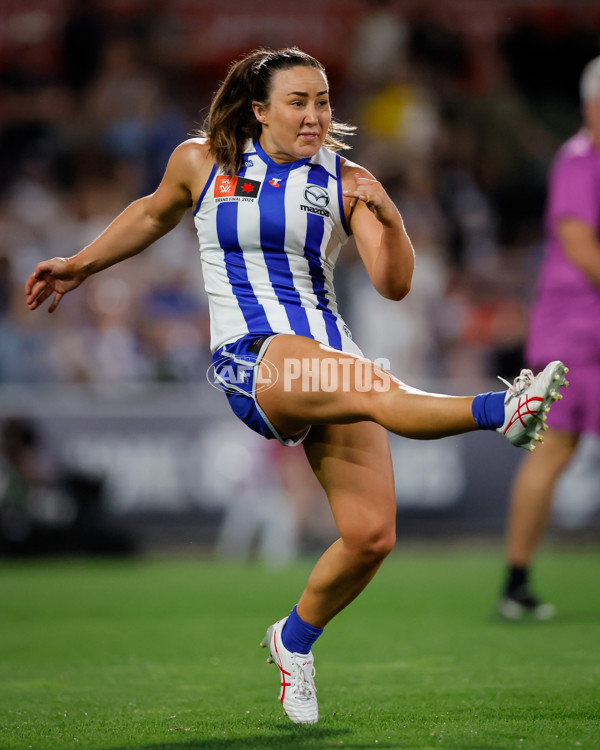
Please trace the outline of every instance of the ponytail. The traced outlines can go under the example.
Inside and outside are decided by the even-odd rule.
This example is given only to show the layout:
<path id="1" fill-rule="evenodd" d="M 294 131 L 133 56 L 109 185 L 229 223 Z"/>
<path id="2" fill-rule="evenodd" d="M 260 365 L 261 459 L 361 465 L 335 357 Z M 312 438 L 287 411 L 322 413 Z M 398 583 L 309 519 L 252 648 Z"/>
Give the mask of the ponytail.
<path id="1" fill-rule="evenodd" d="M 263 48 L 255 50 L 231 65 L 226 77 L 214 97 L 201 135 L 208 138 L 210 151 L 219 165 L 229 174 L 234 174 L 242 168 L 244 147 L 247 139 L 258 140 L 262 127 L 254 114 L 252 103 L 256 101 L 265 104 L 269 102 L 271 78 L 276 71 L 300 66 L 316 68 L 325 74 L 325 69 L 319 61 L 295 47 L 275 51 Z M 340 138 L 354 133 L 354 126 L 332 121 L 324 144 L 333 150 L 346 149 L 350 147 Z"/>

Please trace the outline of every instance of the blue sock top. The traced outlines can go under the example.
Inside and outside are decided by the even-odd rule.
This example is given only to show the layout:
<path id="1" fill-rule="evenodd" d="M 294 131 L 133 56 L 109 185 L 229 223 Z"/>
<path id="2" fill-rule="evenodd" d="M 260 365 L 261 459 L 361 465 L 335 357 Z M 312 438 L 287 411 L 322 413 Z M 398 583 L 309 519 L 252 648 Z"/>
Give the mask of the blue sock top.
<path id="1" fill-rule="evenodd" d="M 312 645 L 323 632 L 323 628 L 318 628 L 307 623 L 297 614 L 297 604 L 291 612 L 283 628 L 281 636 L 284 647 L 290 652 L 302 654 L 308 654 L 311 650 Z"/>
<path id="2" fill-rule="evenodd" d="M 492 430 L 502 427 L 505 418 L 504 409 L 504 403 L 506 391 L 502 392 L 489 392 L 475 396 L 472 403 L 472 414 L 479 428 L 485 430 Z"/>

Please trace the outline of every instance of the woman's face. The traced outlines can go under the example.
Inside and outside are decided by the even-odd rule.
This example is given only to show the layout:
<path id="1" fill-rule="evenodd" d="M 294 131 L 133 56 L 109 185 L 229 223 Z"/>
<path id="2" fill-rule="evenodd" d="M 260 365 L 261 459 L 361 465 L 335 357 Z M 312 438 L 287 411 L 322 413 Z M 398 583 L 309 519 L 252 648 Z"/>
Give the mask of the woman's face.
<path id="1" fill-rule="evenodd" d="M 266 106 L 254 101 L 253 106 L 255 115 L 262 125 L 262 132 L 259 140 L 264 151 L 277 163 L 289 163 L 314 156 L 322 146 L 328 131 L 331 120 L 331 113 L 327 80 L 322 71 L 311 67 L 299 66 L 275 72 L 271 79 L 270 99 Z"/>

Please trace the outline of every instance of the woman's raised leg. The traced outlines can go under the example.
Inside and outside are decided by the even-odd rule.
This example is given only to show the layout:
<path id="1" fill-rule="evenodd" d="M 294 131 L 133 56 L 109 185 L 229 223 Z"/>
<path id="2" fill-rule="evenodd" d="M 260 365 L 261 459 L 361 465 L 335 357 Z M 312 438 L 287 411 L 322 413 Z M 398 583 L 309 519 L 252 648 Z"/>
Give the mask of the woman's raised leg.
<path id="1" fill-rule="evenodd" d="M 472 414 L 472 398 L 430 394 L 408 386 L 367 359 L 335 350 L 311 339 L 292 335 L 278 335 L 270 342 L 261 366 L 261 376 L 266 379 L 277 372 L 277 380 L 272 387 L 262 390 L 258 394 L 258 403 L 281 436 L 287 437 L 301 433 L 310 425 L 372 421 L 397 434 L 407 437 L 421 439 L 439 438 L 478 429 Z"/>
<path id="2" fill-rule="evenodd" d="M 559 391 L 566 382 L 567 369 L 560 361 L 550 362 L 538 376 L 524 369 L 508 390 L 469 397 L 459 397 L 425 392 L 407 385 L 364 357 L 338 351 L 309 338 L 291 335 L 278 335 L 270 343 L 259 369 L 260 377 L 278 374 L 270 388 L 262 389 L 257 396 L 259 405 L 281 436 L 288 437 L 300 434 L 312 425 L 349 423 L 371 421 L 398 435 L 415 439 L 435 439 L 479 429 L 498 429 L 514 445 L 530 449 L 540 442 L 544 416 L 553 402 L 561 398 Z"/>

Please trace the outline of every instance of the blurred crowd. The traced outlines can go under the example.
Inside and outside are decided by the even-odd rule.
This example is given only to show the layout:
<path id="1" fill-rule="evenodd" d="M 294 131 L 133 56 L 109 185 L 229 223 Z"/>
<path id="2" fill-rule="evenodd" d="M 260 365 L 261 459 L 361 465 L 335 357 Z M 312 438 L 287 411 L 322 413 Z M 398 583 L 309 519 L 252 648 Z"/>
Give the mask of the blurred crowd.
<path id="1" fill-rule="evenodd" d="M 331 74 L 334 116 L 359 126 L 349 157 L 370 169 L 386 186 L 400 208 L 418 256 L 413 291 L 401 304 L 384 301 L 371 289 L 351 243 L 342 252 L 337 273 L 340 309 L 366 355 L 387 358 L 402 378 L 512 376 L 521 366 L 521 350 L 541 247 L 546 170 L 559 143 L 579 128 L 578 78 L 583 65 L 600 51 L 600 13 L 590 4 L 538 4 L 502 3 L 506 13 L 486 31 L 450 23 L 440 3 L 357 2 L 346 35 L 344 65 L 336 58 Z M 30 313 L 24 304 L 23 283 L 40 259 L 74 254 L 97 235 L 132 200 L 155 189 L 172 149 L 199 127 L 226 63 L 185 55 L 185 17 L 175 12 L 180 4 L 154 1 L 121 4 L 129 11 L 119 14 L 108 0 L 21 3 L 4 13 L 0 54 L 0 383 L 123 381 L 194 381 L 203 379 L 209 362 L 209 326 L 196 238 L 191 217 L 144 254 L 87 281 L 85 292 L 66 296 L 56 314 Z M 284 30 L 248 38 L 240 53 L 260 44 L 283 47 L 296 39 Z M 329 1 L 320 5 L 343 15 L 346 3 Z"/>

